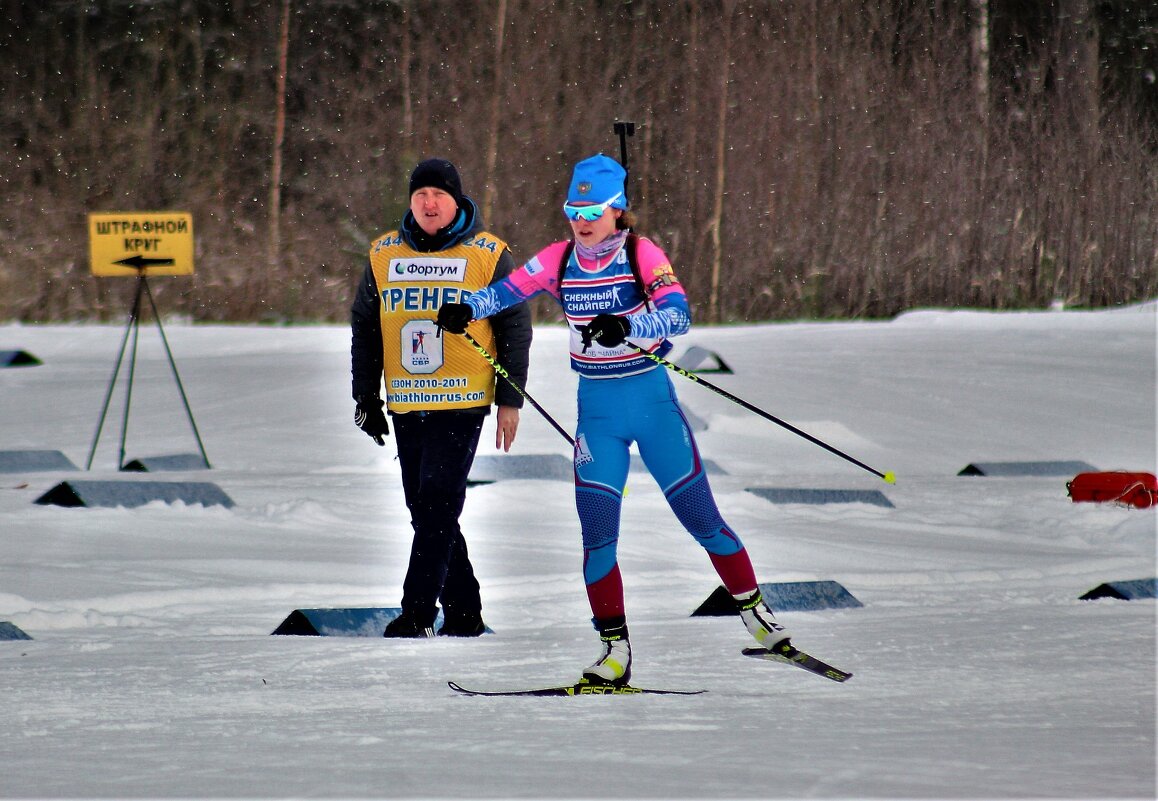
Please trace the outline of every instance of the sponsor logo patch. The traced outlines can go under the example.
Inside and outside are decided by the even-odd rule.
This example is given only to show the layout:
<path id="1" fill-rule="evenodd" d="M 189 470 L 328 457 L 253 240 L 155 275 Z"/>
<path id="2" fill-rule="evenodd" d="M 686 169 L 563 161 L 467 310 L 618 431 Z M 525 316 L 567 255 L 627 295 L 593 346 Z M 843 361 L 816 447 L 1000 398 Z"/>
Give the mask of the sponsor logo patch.
<path id="1" fill-rule="evenodd" d="M 416 257 L 418 258 L 391 258 L 388 274 L 388 281 L 395 282 L 432 281 L 461 283 L 465 281 L 468 260 L 461 258 Z"/>

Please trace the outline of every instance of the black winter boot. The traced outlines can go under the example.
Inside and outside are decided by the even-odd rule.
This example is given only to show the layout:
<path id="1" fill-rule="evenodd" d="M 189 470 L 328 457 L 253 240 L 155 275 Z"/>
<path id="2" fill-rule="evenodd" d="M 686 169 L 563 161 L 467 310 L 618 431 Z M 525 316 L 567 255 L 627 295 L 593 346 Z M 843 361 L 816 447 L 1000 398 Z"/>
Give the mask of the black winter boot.
<path id="1" fill-rule="evenodd" d="M 444 619 L 443 624 L 437 632 L 439 636 L 468 637 L 477 637 L 485 633 L 486 627 L 480 612 L 474 612 L 463 614 L 457 614 L 443 609 Z"/>
<path id="2" fill-rule="evenodd" d="M 418 621 L 415 616 L 403 610 L 400 615 L 389 622 L 386 627 L 383 636 L 387 638 L 422 638 L 434 636 L 432 624 L 424 624 Z"/>

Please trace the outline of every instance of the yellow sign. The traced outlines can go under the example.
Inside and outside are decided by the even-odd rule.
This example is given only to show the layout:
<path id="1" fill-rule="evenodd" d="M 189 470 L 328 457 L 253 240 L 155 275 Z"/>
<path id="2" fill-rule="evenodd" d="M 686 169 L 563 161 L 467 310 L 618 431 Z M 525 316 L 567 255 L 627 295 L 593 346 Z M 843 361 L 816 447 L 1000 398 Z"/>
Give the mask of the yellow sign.
<path id="1" fill-rule="evenodd" d="M 106 212 L 89 214 L 90 264 L 92 274 L 96 276 L 189 275 L 193 273 L 193 237 L 192 214 L 182 212 Z"/>

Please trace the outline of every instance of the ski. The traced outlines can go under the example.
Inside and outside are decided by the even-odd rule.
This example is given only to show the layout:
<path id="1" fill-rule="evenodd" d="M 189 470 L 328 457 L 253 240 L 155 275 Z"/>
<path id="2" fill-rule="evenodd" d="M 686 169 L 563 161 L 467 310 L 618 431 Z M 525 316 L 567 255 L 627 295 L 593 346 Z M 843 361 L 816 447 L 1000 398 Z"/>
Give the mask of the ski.
<path id="1" fill-rule="evenodd" d="M 841 670 L 818 659 L 796 648 L 788 642 L 778 643 L 773 650 L 756 647 L 744 648 L 742 653 L 746 656 L 794 665 L 823 677 L 842 683 L 852 677 L 852 673 Z"/>
<path id="2" fill-rule="evenodd" d="M 515 690 L 478 690 L 465 688 L 453 681 L 448 681 L 448 686 L 457 693 L 474 696 L 555 696 L 568 697 L 588 695 L 634 695 L 645 694 L 668 695 L 695 695 L 703 693 L 707 690 L 670 690 L 638 687 L 627 685 L 612 685 L 594 684 L 583 681 L 573 684 L 533 689 Z"/>

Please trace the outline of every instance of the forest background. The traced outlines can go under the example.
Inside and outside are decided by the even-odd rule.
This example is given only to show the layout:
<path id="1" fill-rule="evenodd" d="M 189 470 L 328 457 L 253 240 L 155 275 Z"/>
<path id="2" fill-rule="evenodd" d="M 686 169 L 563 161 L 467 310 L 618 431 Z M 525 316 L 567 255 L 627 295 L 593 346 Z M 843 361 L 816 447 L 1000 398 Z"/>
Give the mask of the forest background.
<path id="1" fill-rule="evenodd" d="M 701 322 L 889 316 L 913 307 L 1033 308 L 1059 304 L 1095 308 L 1158 297 L 1158 4 L 1147 0 L 703 0 L 427 0 L 0 0 L 0 319 L 32 322 L 121 320 L 136 282 L 89 275 L 87 214 L 108 211 L 187 211 L 194 216 L 196 274 L 149 282 L 164 314 L 196 321 L 344 321 L 372 237 L 396 226 L 407 204 L 407 176 L 419 159 L 439 154 L 456 162 L 490 229 L 508 241 L 519 262 L 568 231 L 560 210 L 572 162 L 598 151 L 619 157 L 613 121 L 632 121 L 630 192 L 640 230 L 666 248 Z M 558 315 L 549 304 L 539 304 L 539 318 Z"/>

